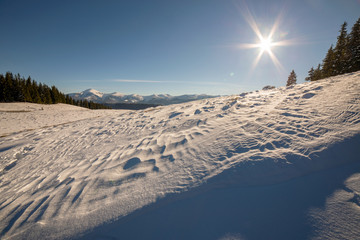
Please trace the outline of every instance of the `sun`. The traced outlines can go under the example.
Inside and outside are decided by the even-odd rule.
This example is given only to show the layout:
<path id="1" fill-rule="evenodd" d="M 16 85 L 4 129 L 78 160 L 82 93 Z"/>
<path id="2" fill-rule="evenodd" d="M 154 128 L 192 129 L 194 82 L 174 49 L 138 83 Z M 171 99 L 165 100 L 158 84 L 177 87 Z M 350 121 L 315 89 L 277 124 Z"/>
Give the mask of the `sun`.
<path id="1" fill-rule="evenodd" d="M 282 35 L 278 30 L 281 20 L 282 16 L 282 12 L 280 12 L 271 28 L 267 35 L 264 36 L 260 30 L 253 16 L 250 11 L 245 2 L 243 6 L 236 5 L 253 31 L 257 37 L 257 41 L 254 43 L 248 43 L 238 44 L 237 47 L 244 49 L 250 49 L 254 48 L 259 49 L 258 54 L 254 61 L 252 65 L 252 70 L 254 70 L 264 54 L 269 55 L 273 63 L 279 72 L 283 72 L 284 68 L 278 59 L 275 55 L 274 48 L 279 48 L 277 47 L 293 45 L 297 43 L 293 40 L 281 40 L 277 38 Z"/>
<path id="2" fill-rule="evenodd" d="M 271 52 L 272 42 L 271 38 L 269 37 L 267 38 L 265 38 L 261 39 L 261 40 L 258 46 L 261 50 L 263 52 L 271 53 L 269 52 Z"/>

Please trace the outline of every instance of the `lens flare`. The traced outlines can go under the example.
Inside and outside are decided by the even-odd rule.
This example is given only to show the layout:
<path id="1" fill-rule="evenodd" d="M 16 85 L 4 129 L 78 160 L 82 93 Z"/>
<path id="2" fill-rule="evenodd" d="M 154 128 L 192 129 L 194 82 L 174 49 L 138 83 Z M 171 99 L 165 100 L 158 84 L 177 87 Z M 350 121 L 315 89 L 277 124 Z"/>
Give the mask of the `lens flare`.
<path id="1" fill-rule="evenodd" d="M 243 16 L 246 21 L 252 29 L 256 35 L 258 39 L 257 43 L 251 43 L 241 44 L 237 46 L 244 49 L 258 48 L 259 52 L 252 65 L 252 70 L 255 69 L 260 60 L 264 53 L 268 54 L 276 68 L 280 72 L 284 72 L 284 68 L 278 59 L 275 55 L 272 49 L 275 47 L 291 45 L 295 44 L 295 41 L 287 40 L 277 41 L 273 41 L 274 35 L 278 29 L 282 15 L 281 12 L 277 17 L 273 25 L 272 26 L 268 36 L 264 37 L 259 28 L 254 18 L 246 4 L 244 0 L 242 6 L 237 6 L 237 7 Z"/>

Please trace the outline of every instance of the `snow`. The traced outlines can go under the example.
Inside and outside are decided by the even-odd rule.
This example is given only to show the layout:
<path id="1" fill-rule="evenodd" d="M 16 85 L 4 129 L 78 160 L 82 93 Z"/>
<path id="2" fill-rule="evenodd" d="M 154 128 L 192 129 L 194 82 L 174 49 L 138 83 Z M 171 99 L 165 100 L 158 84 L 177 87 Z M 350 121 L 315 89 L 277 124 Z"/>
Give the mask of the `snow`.
<path id="1" fill-rule="evenodd" d="M 167 105 L 186 102 L 191 101 L 214 97 L 216 96 L 204 95 L 206 94 L 198 95 L 190 95 L 172 96 L 168 94 L 155 94 L 148 96 L 142 96 L 137 94 L 133 94 L 127 95 L 117 92 L 111 93 L 102 93 L 94 89 L 88 89 L 84 91 L 79 93 L 73 93 L 69 94 L 73 99 L 78 100 L 85 100 L 92 101 L 100 103 L 111 103 L 109 104 L 118 103 L 133 103 L 150 104 Z"/>
<path id="2" fill-rule="evenodd" d="M 103 96 L 103 93 L 100 92 L 94 89 L 88 89 L 84 91 L 81 93 L 81 94 L 85 96 L 89 96 L 94 95 L 100 98 L 104 97 Z"/>
<path id="3" fill-rule="evenodd" d="M 90 110 L 64 105 L 36 105 L 23 103 L 9 104 L 0 104 L 1 129 L 0 148 L 0 220 L 0 237 L 7 239 L 75 238 L 94 239 L 102 238 L 151 239 L 302 239 L 312 237 L 316 239 L 354 239 L 360 237 L 360 206 L 359 201 L 360 167 L 359 163 L 360 123 L 360 71 L 311 83 L 178 104 L 147 109 L 139 111 Z"/>
<path id="4" fill-rule="evenodd" d="M 0 103 L 0 136 L 5 136 L 17 132 L 28 131 L 51 126 L 58 125 L 90 118 L 94 118 L 107 115 L 110 111 L 100 110 L 92 111 L 88 109 L 65 104 L 47 105 L 27 103 Z"/>

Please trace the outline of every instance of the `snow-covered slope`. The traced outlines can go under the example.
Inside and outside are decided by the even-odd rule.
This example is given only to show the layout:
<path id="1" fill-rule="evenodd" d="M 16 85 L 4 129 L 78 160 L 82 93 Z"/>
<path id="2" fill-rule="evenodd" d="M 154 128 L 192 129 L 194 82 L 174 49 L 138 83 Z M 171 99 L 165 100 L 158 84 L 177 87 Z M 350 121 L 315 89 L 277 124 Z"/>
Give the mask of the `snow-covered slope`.
<path id="1" fill-rule="evenodd" d="M 0 128 L 0 136 L 5 136 L 17 132 L 33 130 L 67 123 L 80 120 L 104 116 L 111 113 L 111 111 L 101 110 L 92 111 L 92 110 L 71 105 L 63 104 L 48 105 L 28 103 L 0 103 L 0 119 L 1 123 Z"/>
<path id="2" fill-rule="evenodd" d="M 92 89 L 88 89 L 79 93 L 72 93 L 68 95 L 76 100 L 84 100 L 93 101 L 99 103 L 106 103 L 110 104 L 119 103 L 137 103 L 146 104 L 167 105 L 181 103 L 215 97 L 216 96 L 212 96 L 203 94 L 199 95 L 196 94 L 190 95 L 172 96 L 168 94 L 155 94 L 148 96 L 142 96 L 137 94 L 133 94 L 127 95 L 120 93 L 116 92 L 112 93 L 102 93 L 96 90 Z"/>
<path id="3" fill-rule="evenodd" d="M 0 237 L 7 239 L 29 239 L 79 237 L 82 233 L 107 222 L 118 219 L 122 225 L 121 219 L 137 210 L 137 215 L 147 215 L 138 210 L 153 203 L 159 203 L 171 196 L 188 198 L 192 195 L 208 192 L 215 187 L 264 185 L 277 183 L 331 167 L 359 161 L 360 147 L 360 72 L 289 87 L 197 101 L 188 103 L 152 108 L 141 111 L 106 111 L 106 115 L 51 127 L 16 133 L 0 138 L 0 196 Z M 359 183 L 359 178 L 355 176 L 348 180 L 346 195 L 341 195 L 346 204 L 339 204 L 352 214 L 348 219 L 354 228 L 350 235 L 360 237 L 358 216 L 360 212 L 359 191 L 355 183 Z M 329 214 L 327 209 L 310 209 L 313 219 L 319 222 L 335 214 Z M 11 121 L 11 115 L 2 115 L 1 122 Z M 325 233 L 326 226 L 319 224 L 318 234 Z M 340 228 L 332 228 L 336 237 Z M 195 227 L 183 231 L 195 231 Z M 312 188 L 311 183 L 303 187 Z M 90 237 L 101 238 L 90 233 Z M 246 222 L 239 229 L 247 227 Z M 217 229 L 214 224 L 210 229 Z"/>

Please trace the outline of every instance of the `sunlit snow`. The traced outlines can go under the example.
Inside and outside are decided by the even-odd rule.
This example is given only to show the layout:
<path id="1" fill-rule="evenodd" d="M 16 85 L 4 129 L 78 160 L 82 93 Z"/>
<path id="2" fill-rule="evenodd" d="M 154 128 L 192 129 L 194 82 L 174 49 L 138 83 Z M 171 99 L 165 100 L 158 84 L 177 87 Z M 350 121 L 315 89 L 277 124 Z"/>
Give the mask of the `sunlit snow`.
<path id="1" fill-rule="evenodd" d="M 192 199 L 195 195 L 215 197 L 211 189 L 245 188 L 245 192 L 222 190 L 224 195 L 228 197 L 234 194 L 251 196 L 252 187 L 278 184 L 291 179 L 335 167 L 358 162 L 360 151 L 360 72 L 314 82 L 270 90 L 265 90 L 135 111 L 90 110 L 64 105 L 40 105 L 24 103 L 0 103 L 0 112 L 0 237 L 7 239 L 48 239 L 77 238 L 87 234 L 95 239 L 101 225 L 111 222 L 122 225 L 121 219 L 136 212 L 136 216 L 143 216 L 142 208 L 163 202 L 167 199 Z M 305 209 L 315 228 L 311 236 L 320 239 L 339 239 L 343 236 L 360 237 L 359 169 L 348 177 L 341 187 L 324 200 L 324 206 Z M 251 232 L 246 222 L 240 220 L 238 230 L 219 230 L 219 236 L 211 235 L 215 239 L 245 239 Z M 187 233 L 195 239 L 201 235 L 201 222 L 191 228 L 184 228 L 182 232 Z M 353 231 L 342 233 L 341 227 L 331 223 L 347 224 Z M 252 200 L 241 201 L 240 197 L 237 203 L 246 213 L 246 207 Z M 112 231 L 109 235 L 121 239 L 121 232 Z M 161 231 L 161 226 L 157 226 L 150 237 Z M 225 205 L 221 201 L 228 201 L 219 197 L 218 206 Z M 216 220 L 221 211 L 211 216 Z M 213 224 L 209 228 L 215 231 L 217 225 Z M 306 184 L 305 188 L 312 189 L 312 184 Z M 333 213 L 341 209 L 341 214 Z M 198 211 L 198 207 L 191 206 Z M 262 216 L 255 212 L 255 216 Z"/>

